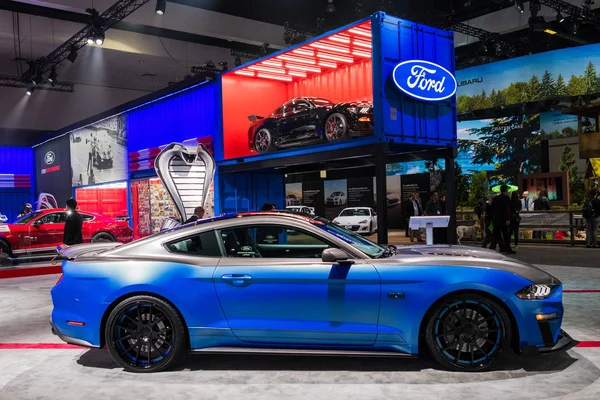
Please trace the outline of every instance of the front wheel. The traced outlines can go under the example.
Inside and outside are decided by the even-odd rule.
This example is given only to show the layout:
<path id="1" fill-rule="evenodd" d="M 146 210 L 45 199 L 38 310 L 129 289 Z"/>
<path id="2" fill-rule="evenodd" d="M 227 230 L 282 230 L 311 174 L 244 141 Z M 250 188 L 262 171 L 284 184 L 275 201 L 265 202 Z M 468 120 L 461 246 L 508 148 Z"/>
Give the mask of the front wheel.
<path id="1" fill-rule="evenodd" d="M 325 136 L 328 142 L 332 142 L 347 139 L 348 137 L 348 128 L 346 119 L 344 115 L 340 113 L 332 113 L 326 120 L 324 127 Z"/>
<path id="2" fill-rule="evenodd" d="M 150 296 L 137 296 L 123 300 L 111 313 L 108 318 L 105 330 L 106 343 L 112 357 L 123 368 L 132 372 L 158 372 L 170 367 L 177 359 L 185 348 L 186 335 L 183 321 L 175 309 L 169 304 L 161 299 Z"/>
<path id="3" fill-rule="evenodd" d="M 448 369 L 458 371 L 485 371 L 494 367 L 510 345 L 511 339 L 511 323 L 510 318 L 498 302 L 475 293 L 466 293 L 450 297 L 435 307 L 428 321 L 425 334 L 427 347 L 432 355 L 440 364 Z"/>
<path id="4" fill-rule="evenodd" d="M 116 241 L 115 237 L 111 234 L 106 232 L 101 232 L 94 235 L 91 240 L 92 243 L 103 242 L 116 242 Z"/>

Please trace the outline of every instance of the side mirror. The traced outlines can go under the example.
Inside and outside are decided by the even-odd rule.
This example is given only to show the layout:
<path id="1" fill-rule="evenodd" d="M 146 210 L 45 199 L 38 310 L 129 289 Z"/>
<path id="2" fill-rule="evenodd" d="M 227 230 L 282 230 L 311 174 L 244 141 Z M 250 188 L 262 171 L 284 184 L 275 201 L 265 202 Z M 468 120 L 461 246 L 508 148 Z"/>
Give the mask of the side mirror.
<path id="1" fill-rule="evenodd" d="M 322 256 L 322 261 L 326 263 L 350 264 L 352 264 L 355 262 L 349 259 L 347 254 L 341 250 L 334 248 L 328 248 L 323 251 Z"/>

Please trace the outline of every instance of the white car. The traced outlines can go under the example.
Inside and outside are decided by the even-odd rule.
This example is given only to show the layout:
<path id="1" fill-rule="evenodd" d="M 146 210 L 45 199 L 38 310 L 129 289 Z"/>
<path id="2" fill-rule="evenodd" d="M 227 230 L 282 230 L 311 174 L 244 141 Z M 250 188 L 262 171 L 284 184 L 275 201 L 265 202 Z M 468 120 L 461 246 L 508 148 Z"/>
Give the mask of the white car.
<path id="1" fill-rule="evenodd" d="M 336 206 L 345 205 L 346 203 L 346 196 L 345 192 L 333 192 L 326 200 L 326 205 L 332 206 L 330 205 Z"/>
<path id="2" fill-rule="evenodd" d="M 286 209 L 287 210 L 289 211 L 302 213 L 311 215 L 315 215 L 314 208 L 305 206 L 287 206 Z"/>
<path id="3" fill-rule="evenodd" d="M 377 219 L 375 211 L 371 208 L 367 207 L 357 207 L 353 208 L 345 208 L 333 221 L 333 222 L 347 229 L 358 233 L 371 234 L 377 231 Z"/>
<path id="4" fill-rule="evenodd" d="M 301 203 L 300 199 L 295 196 L 297 195 L 292 194 L 288 194 L 286 197 L 286 206 L 299 206 Z"/>

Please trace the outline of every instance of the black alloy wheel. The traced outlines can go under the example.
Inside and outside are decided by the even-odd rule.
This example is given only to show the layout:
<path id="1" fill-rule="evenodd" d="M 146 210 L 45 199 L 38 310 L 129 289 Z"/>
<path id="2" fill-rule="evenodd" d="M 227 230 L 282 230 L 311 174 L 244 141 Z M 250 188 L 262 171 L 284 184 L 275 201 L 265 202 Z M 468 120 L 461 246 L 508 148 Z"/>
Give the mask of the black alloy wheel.
<path id="1" fill-rule="evenodd" d="M 270 131 L 265 128 L 261 128 L 255 133 L 254 142 L 255 149 L 260 153 L 270 152 L 274 150 L 273 139 Z"/>
<path id="2" fill-rule="evenodd" d="M 116 242 L 116 241 L 115 237 L 111 234 L 106 232 L 101 232 L 94 235 L 91 240 L 92 243 L 101 242 Z"/>
<path id="3" fill-rule="evenodd" d="M 510 319 L 502 307 L 495 301 L 474 293 L 456 295 L 436 307 L 429 320 L 426 329 L 426 343 L 433 357 L 441 364 L 448 369 L 456 371 L 486 371 L 495 366 L 510 345 L 512 328 Z"/>
<path id="4" fill-rule="evenodd" d="M 105 330 L 105 335 L 107 346 L 114 360 L 123 368 L 132 372 L 158 372 L 170 367 L 177 359 L 184 349 L 186 338 L 184 325 L 176 310 L 172 306 L 161 299 L 149 296 L 135 296 L 121 302 L 111 313 L 108 318 Z"/>
<path id="5" fill-rule="evenodd" d="M 327 141 L 332 142 L 347 139 L 348 135 L 348 130 L 347 123 L 346 119 L 343 114 L 339 113 L 333 113 L 327 118 L 324 126 L 324 130 Z"/>

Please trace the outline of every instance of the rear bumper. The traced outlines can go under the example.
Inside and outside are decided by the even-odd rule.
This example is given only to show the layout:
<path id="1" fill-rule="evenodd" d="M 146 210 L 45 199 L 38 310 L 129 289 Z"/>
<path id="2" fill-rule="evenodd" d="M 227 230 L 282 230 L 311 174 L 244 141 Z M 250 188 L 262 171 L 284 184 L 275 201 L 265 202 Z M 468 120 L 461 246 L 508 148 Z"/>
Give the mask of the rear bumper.
<path id="1" fill-rule="evenodd" d="M 51 316 L 49 320 L 50 324 L 52 333 L 57 336 L 62 340 L 67 343 L 75 345 L 80 346 L 91 348 L 99 348 L 99 346 L 95 346 L 88 342 L 84 340 L 71 337 L 65 335 L 61 333 L 52 320 Z"/>
<path id="2" fill-rule="evenodd" d="M 524 346 L 522 349 L 522 354 L 528 356 L 528 355 L 551 354 L 549 353 L 563 352 L 569 350 L 579 344 L 579 341 L 575 340 L 563 330 L 561 329 L 558 336 L 558 339 L 555 344 L 551 346 L 539 347 L 532 345 Z"/>

